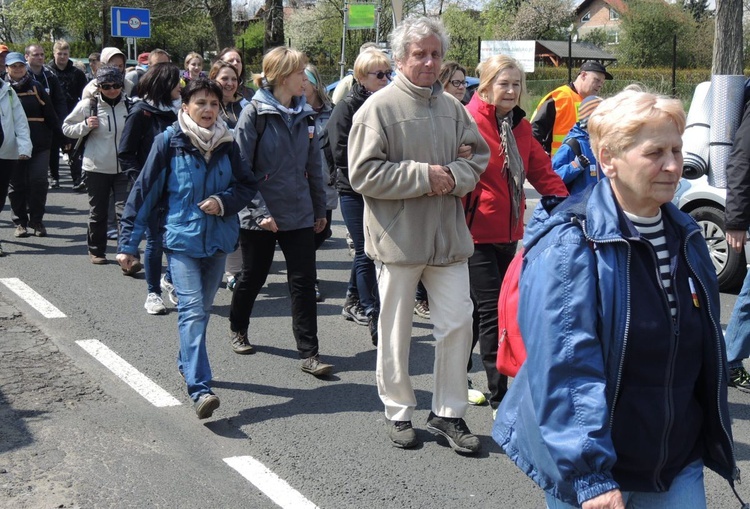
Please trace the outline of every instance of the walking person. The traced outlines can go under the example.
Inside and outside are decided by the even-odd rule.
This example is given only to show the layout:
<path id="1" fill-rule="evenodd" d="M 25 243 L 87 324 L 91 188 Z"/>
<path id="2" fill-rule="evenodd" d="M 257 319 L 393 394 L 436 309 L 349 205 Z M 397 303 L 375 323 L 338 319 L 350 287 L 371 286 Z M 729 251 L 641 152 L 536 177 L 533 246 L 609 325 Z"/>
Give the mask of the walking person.
<path id="1" fill-rule="evenodd" d="M 115 206 L 115 213 L 119 221 L 129 188 L 129 180 L 127 174 L 123 172 L 117 157 L 120 140 L 129 108 L 127 104 L 129 100 L 123 93 L 124 75 L 118 67 L 103 65 L 97 71 L 96 87 L 98 91 L 90 98 L 81 100 L 64 122 L 63 127 L 64 134 L 71 138 L 86 138 L 82 166 L 86 174 L 86 185 L 90 210 L 89 214 L 87 238 L 88 252 L 91 263 L 98 265 L 106 265 L 107 229 L 110 194 L 114 194 Z M 123 268 L 123 275 L 133 275 L 142 268 L 140 262 L 129 265 L 127 269 Z"/>
<path id="2" fill-rule="evenodd" d="M 240 213 L 241 226 L 240 243 L 243 259 L 242 270 L 232 296 L 230 312 L 231 346 L 236 353 L 245 354 L 252 351 L 248 338 L 248 327 L 255 301 L 268 276 L 277 242 L 283 252 L 286 263 L 288 287 L 291 297 L 292 329 L 304 372 L 323 377 L 332 372 L 333 366 L 320 360 L 315 292 L 315 256 L 314 235 L 325 228 L 325 195 L 318 138 L 314 136 L 313 109 L 306 103 L 305 94 L 307 58 L 300 51 L 283 46 L 272 49 L 264 56 L 261 75 L 255 75 L 254 80 L 259 89 L 250 105 L 243 110 L 235 130 L 235 136 L 244 159 L 249 163 L 258 183 L 259 191 L 252 203 Z"/>
<path id="3" fill-rule="evenodd" d="M 236 247 L 239 228 L 237 212 L 252 200 L 256 187 L 255 179 L 243 166 L 237 146 L 223 123 L 217 122 L 222 92 L 216 83 L 203 78 L 190 80 L 182 92 L 182 106 L 176 123 L 154 141 L 154 146 L 129 197 L 123 219 L 117 259 L 125 271 L 137 262 L 138 245 L 154 214 L 163 207 L 164 245 L 178 298 L 178 323 L 180 347 L 178 357 L 178 366 L 199 419 L 210 418 L 221 402 L 211 389 L 212 374 L 206 347 L 206 332 L 212 304 L 222 278 L 225 254 Z"/>
<path id="4" fill-rule="evenodd" d="M 234 47 L 226 47 L 221 50 L 216 60 L 221 60 L 230 64 L 237 70 L 239 82 L 238 89 L 238 93 L 245 99 L 249 101 L 254 95 L 253 89 L 247 86 L 245 81 L 246 77 L 245 69 L 239 48 Z"/>
<path id="5" fill-rule="evenodd" d="M 50 98 L 41 84 L 33 78 L 21 53 L 13 52 L 6 57 L 7 79 L 20 101 L 28 121 L 33 149 L 31 157 L 17 163 L 10 180 L 9 195 L 15 232 L 14 236 L 18 238 L 29 237 L 28 228 L 33 229 L 33 236 L 44 237 L 48 234 L 43 222 L 47 200 L 48 186 L 47 177 L 52 143 L 55 136 L 62 136 L 60 123 Z"/>
<path id="6" fill-rule="evenodd" d="M 460 198 L 474 189 L 489 160 L 490 152 L 470 115 L 458 101 L 444 93 L 438 77 L 443 57 L 448 49 L 448 37 L 441 21 L 424 17 L 404 20 L 392 34 L 391 45 L 398 72 L 388 89 L 371 97 L 355 114 L 348 145 L 349 177 L 352 189 L 364 197 L 365 250 L 380 265 L 378 279 L 380 306 L 376 376 L 378 390 L 389 424 L 388 435 L 394 446 L 404 448 L 416 447 L 419 443 L 411 422 L 417 400 L 409 378 L 409 357 L 415 289 L 420 278 L 429 293 L 435 345 L 435 367 L 431 410 L 426 427 L 429 432 L 444 437 L 453 449 L 461 453 L 477 453 L 480 449 L 479 439 L 471 433 L 463 418 L 468 407 L 466 380 L 471 337 L 471 304 L 467 261 L 474 249 Z M 468 144 L 472 155 L 459 157 L 459 147 Z"/>
<path id="7" fill-rule="evenodd" d="M 181 76 L 186 82 L 192 79 L 196 79 L 200 77 L 206 77 L 206 74 L 203 70 L 204 60 L 202 56 L 195 52 L 191 52 L 184 58 L 184 70 L 181 75 Z"/>
<path id="8" fill-rule="evenodd" d="M 126 120 L 123 129 L 118 150 L 118 157 L 122 172 L 126 174 L 131 182 L 135 182 L 146 163 L 155 139 L 178 119 L 174 104 L 175 100 L 179 100 L 181 87 L 179 67 L 171 63 L 157 63 L 149 68 L 139 81 L 138 93 L 141 100 L 136 102 Z M 162 211 L 157 209 L 149 219 L 145 233 L 146 241 L 144 256 L 144 268 L 147 287 L 147 296 L 144 306 L 148 314 L 161 315 L 167 312 L 162 296 L 162 291 L 166 292 L 175 305 L 177 300 L 168 266 L 163 279 L 161 276 L 163 249 L 161 225 Z"/>

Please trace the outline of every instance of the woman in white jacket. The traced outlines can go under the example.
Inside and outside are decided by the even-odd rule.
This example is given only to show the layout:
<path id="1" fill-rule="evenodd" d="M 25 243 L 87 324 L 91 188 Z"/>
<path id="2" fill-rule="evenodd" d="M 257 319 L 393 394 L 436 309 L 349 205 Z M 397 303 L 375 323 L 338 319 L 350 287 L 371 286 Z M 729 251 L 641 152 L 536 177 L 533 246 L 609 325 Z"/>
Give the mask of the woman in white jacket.
<path id="1" fill-rule="evenodd" d="M 10 179 L 19 160 L 25 160 L 30 158 L 32 153 L 32 146 L 28 122 L 20 100 L 8 83 L 0 80 L 0 121 L 2 137 L 0 137 L 0 211 L 4 208 L 9 186 Z M 5 255 L 0 244 L 0 257 Z"/>
<path id="2" fill-rule="evenodd" d="M 90 259 L 93 264 L 106 265 L 107 225 L 110 193 L 114 193 L 116 214 L 119 221 L 128 193 L 128 175 L 122 172 L 117 158 L 118 146 L 128 113 L 127 98 L 122 92 L 124 81 L 124 75 L 117 67 L 103 66 L 97 70 L 98 91 L 92 98 L 81 100 L 63 123 L 63 132 L 67 137 L 76 139 L 86 137 L 82 167 L 85 172 L 90 209 L 88 225 L 88 250 Z M 133 274 L 142 267 L 139 262 L 133 269 Z"/>

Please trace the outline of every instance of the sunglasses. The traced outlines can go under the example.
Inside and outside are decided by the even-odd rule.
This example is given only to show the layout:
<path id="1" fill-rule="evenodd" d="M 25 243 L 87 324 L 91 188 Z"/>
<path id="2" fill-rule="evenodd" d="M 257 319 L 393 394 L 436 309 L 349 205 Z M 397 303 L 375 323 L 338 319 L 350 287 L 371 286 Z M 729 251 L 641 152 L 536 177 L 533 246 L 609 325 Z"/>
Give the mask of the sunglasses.
<path id="1" fill-rule="evenodd" d="M 452 80 L 448 82 L 455 88 L 459 88 L 462 86 L 466 87 L 467 85 L 468 87 L 468 82 L 466 81 L 456 80 Z"/>
<path id="2" fill-rule="evenodd" d="M 392 72 L 390 71 L 386 72 L 380 71 L 376 71 L 378 72 L 369 72 L 366 74 L 372 75 L 376 75 L 374 76 L 378 79 L 388 78 L 389 80 L 392 76 Z"/>
<path id="3" fill-rule="evenodd" d="M 99 87 L 103 90 L 107 91 L 113 89 L 118 90 L 122 88 L 123 84 L 119 83 L 116 83 L 112 84 L 100 84 Z"/>

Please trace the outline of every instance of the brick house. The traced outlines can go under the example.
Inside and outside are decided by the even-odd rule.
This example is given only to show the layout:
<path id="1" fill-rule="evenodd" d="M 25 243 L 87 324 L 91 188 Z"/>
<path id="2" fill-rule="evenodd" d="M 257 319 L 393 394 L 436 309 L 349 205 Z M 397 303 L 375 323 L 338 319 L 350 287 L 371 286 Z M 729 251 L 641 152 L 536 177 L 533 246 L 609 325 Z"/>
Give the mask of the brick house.
<path id="1" fill-rule="evenodd" d="M 574 23 L 579 36 L 583 36 L 587 33 L 595 29 L 601 29 L 607 32 L 610 44 L 619 44 L 621 15 L 627 8 L 623 0 L 585 0 L 575 9 L 575 19 Z"/>

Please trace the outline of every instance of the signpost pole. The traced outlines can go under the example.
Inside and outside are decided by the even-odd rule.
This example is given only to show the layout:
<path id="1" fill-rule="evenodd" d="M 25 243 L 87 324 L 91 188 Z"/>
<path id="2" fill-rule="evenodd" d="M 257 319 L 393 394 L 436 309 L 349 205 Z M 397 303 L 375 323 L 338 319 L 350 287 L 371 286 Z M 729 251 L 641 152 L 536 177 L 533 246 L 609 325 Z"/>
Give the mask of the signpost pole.
<path id="1" fill-rule="evenodd" d="M 349 19 L 349 4 L 348 0 L 345 0 L 344 5 L 344 18 L 343 27 L 341 48 L 340 71 L 340 79 L 343 79 L 345 72 L 345 55 L 346 39 L 346 35 Z"/>

